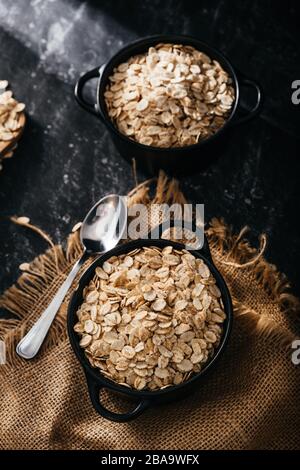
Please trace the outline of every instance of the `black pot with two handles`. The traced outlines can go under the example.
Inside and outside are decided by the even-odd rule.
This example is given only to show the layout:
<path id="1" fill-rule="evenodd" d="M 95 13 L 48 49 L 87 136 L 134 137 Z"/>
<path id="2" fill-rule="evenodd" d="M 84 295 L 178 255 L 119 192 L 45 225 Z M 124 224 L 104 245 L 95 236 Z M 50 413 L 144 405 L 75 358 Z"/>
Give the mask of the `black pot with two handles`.
<path id="1" fill-rule="evenodd" d="M 212 369 L 223 352 L 228 340 L 231 329 L 233 316 L 232 304 L 229 291 L 223 278 L 213 262 L 206 237 L 202 248 L 190 251 L 195 257 L 203 259 L 213 275 L 220 290 L 226 316 L 223 326 L 223 330 L 220 342 L 213 356 L 204 366 L 200 372 L 194 375 L 188 380 L 178 385 L 155 391 L 144 390 L 140 391 L 120 385 L 102 375 L 100 371 L 92 367 L 87 358 L 84 351 L 79 345 L 80 337 L 74 330 L 74 325 L 78 322 L 77 311 L 83 301 L 83 291 L 94 276 L 96 267 L 101 265 L 111 257 L 120 255 L 141 247 L 154 246 L 161 248 L 171 245 L 174 249 L 181 250 L 186 248 L 183 244 L 161 238 L 155 239 L 149 238 L 134 240 L 120 245 L 97 258 L 82 275 L 77 288 L 73 294 L 68 307 L 67 324 L 68 333 L 71 345 L 85 373 L 90 397 L 93 406 L 100 415 L 109 420 L 119 422 L 127 422 L 137 417 L 148 408 L 179 400 L 197 389 L 201 384 L 207 372 Z M 125 413 L 118 413 L 108 410 L 101 401 L 101 389 L 106 389 L 134 402 L 133 410 Z M 195 233 L 195 225 L 185 222 L 184 227 L 189 228 Z M 159 233 L 163 233 L 163 227 L 159 226 Z"/>
<path id="2" fill-rule="evenodd" d="M 141 39 L 126 46 L 117 53 L 105 64 L 100 65 L 81 76 L 78 81 L 75 88 L 75 96 L 79 104 L 87 111 L 98 117 L 106 126 L 120 154 L 130 163 L 134 157 L 138 167 L 151 174 L 155 173 L 160 169 L 164 169 L 167 173 L 185 174 L 204 169 L 216 158 L 222 154 L 230 130 L 240 124 L 245 123 L 257 115 L 260 110 L 262 101 L 262 93 L 261 88 L 257 82 L 246 77 L 235 69 L 227 58 L 218 50 L 207 44 L 192 37 L 177 35 L 160 35 Z M 212 59 L 217 60 L 230 77 L 235 91 L 235 100 L 230 114 L 225 124 L 212 136 L 196 144 L 183 147 L 161 148 L 141 144 L 120 133 L 108 116 L 105 103 L 104 94 L 109 78 L 112 74 L 114 68 L 134 55 L 146 52 L 149 47 L 157 45 L 159 43 L 168 43 L 190 45 L 206 54 Z M 241 110 L 240 99 L 241 90 L 245 87 L 253 88 L 256 95 L 255 103 L 251 109 L 247 111 Z M 83 91 L 86 83 L 98 77 L 97 93 L 95 103 L 90 103 L 85 99 Z"/>

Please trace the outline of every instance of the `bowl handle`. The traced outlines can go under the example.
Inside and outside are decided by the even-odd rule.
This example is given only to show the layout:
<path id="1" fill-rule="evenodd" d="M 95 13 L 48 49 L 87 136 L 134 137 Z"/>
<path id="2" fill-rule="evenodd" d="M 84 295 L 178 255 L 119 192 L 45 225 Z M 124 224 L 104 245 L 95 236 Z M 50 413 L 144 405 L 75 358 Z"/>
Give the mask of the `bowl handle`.
<path id="1" fill-rule="evenodd" d="M 176 219 L 170 219 L 172 220 L 163 222 L 150 231 L 147 236 L 148 239 L 156 239 L 161 238 L 163 232 L 168 229 L 174 227 L 178 227 L 182 228 L 184 222 L 184 228 L 188 229 L 195 233 L 199 230 L 194 219 L 191 221 L 184 221 L 180 220 Z M 204 235 L 203 244 L 201 248 L 195 248 L 191 251 L 197 251 L 201 250 L 208 259 L 212 262 L 212 258 L 207 238 L 205 234 Z"/>
<path id="2" fill-rule="evenodd" d="M 101 401 L 101 389 L 105 387 L 100 386 L 87 374 L 86 374 L 89 393 L 92 404 L 94 408 L 100 415 L 106 419 L 117 422 L 127 422 L 137 417 L 150 406 L 150 401 L 145 399 L 138 402 L 134 409 L 128 412 L 124 413 L 116 413 L 111 411 L 104 407 Z"/>
<path id="3" fill-rule="evenodd" d="M 102 72 L 105 64 L 102 65 L 91 70 L 82 75 L 78 80 L 75 86 L 74 93 L 76 99 L 80 106 L 87 111 L 92 114 L 102 117 L 98 109 L 97 104 L 88 102 L 83 95 L 83 90 L 87 82 L 95 78 L 101 78 Z"/>
<path id="4" fill-rule="evenodd" d="M 229 125 L 233 127 L 234 126 L 247 122 L 255 117 L 260 111 L 262 106 L 263 98 L 263 94 L 262 87 L 254 80 L 250 79 L 246 77 L 239 71 L 238 75 L 240 87 L 250 87 L 255 89 L 256 95 L 256 100 L 254 106 L 242 116 L 232 120 Z"/>

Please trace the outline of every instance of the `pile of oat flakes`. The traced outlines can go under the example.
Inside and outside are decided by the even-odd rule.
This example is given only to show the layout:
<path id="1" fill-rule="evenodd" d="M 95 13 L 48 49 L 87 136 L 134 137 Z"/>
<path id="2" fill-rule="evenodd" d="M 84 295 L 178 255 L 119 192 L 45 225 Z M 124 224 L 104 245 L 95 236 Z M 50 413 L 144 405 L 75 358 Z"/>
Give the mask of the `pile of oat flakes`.
<path id="1" fill-rule="evenodd" d="M 233 105 L 235 94 L 229 75 L 216 60 L 212 60 L 205 54 L 188 45 L 159 44 L 155 47 L 150 47 L 147 53 L 134 56 L 114 69 L 114 73 L 109 78 L 109 83 L 104 94 L 109 116 L 120 132 L 142 144 L 160 147 L 178 147 L 194 144 L 212 135 L 223 126 Z"/>
<path id="2" fill-rule="evenodd" d="M 9 151 L 2 153 L 2 146 L 6 147 L 6 143 L 10 142 L 14 140 L 17 132 L 21 129 L 20 114 L 24 111 L 25 107 L 25 103 L 20 103 L 15 99 L 13 98 L 11 90 L 5 90 L 8 86 L 8 80 L 0 80 L 0 171 L 2 168 L 2 159 L 8 158 L 12 157 L 14 148 L 11 148 Z"/>
<path id="3" fill-rule="evenodd" d="M 145 247 L 117 257 L 112 257 L 101 266 L 96 268 L 95 276 L 84 291 L 84 300 L 77 312 L 79 322 L 73 327 L 81 337 L 80 343 L 93 367 L 99 368 L 102 374 L 122 385 L 140 390 L 145 389 L 154 390 L 182 383 L 194 373 L 200 372 L 201 368 L 213 354 L 220 341 L 222 330 L 222 324 L 226 318 L 220 293 L 215 280 L 205 263 L 185 250 L 179 251 L 169 246 L 162 249 L 155 247 Z"/>

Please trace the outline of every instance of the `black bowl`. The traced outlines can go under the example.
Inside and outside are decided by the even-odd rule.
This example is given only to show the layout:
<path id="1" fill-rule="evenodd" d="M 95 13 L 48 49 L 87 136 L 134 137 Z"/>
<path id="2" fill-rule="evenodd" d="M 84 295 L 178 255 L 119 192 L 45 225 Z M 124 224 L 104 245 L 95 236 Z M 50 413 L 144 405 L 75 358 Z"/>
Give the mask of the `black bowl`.
<path id="1" fill-rule="evenodd" d="M 261 87 L 254 81 L 247 78 L 235 69 L 228 60 L 221 52 L 207 44 L 192 37 L 177 35 L 165 35 L 144 38 L 125 46 L 106 63 L 91 70 L 80 77 L 75 87 L 75 98 L 84 109 L 100 118 L 107 127 L 120 154 L 130 163 L 134 157 L 138 167 L 149 173 L 156 173 L 159 169 L 163 169 L 167 172 L 176 174 L 189 173 L 206 168 L 210 162 L 222 153 L 230 129 L 234 126 L 248 121 L 258 114 L 261 106 Z M 104 94 L 108 80 L 116 66 L 135 55 L 147 51 L 149 47 L 153 46 L 159 43 L 173 43 L 190 45 L 203 52 L 213 59 L 217 60 L 232 79 L 232 83 L 235 90 L 235 101 L 225 124 L 212 136 L 196 144 L 183 147 L 161 148 L 141 144 L 131 139 L 118 131 L 108 115 L 104 98 Z M 256 101 L 254 107 L 241 116 L 240 95 L 240 86 L 253 87 L 256 92 Z M 98 78 L 96 104 L 89 103 L 83 96 L 83 90 L 86 83 L 93 78 Z"/>
<path id="2" fill-rule="evenodd" d="M 170 245 L 177 249 L 181 250 L 186 247 L 180 243 L 163 239 L 154 240 L 148 239 L 138 239 L 140 240 L 131 241 L 113 249 L 96 259 L 81 277 L 78 287 L 73 294 L 68 308 L 67 323 L 68 333 L 71 345 L 76 355 L 84 370 L 91 400 L 96 411 L 105 418 L 113 421 L 122 422 L 128 421 L 134 419 L 149 407 L 159 405 L 173 401 L 186 396 L 191 392 L 197 388 L 207 372 L 212 369 L 218 359 L 221 355 L 227 343 L 232 323 L 233 316 L 231 298 L 227 287 L 221 275 L 214 265 L 210 253 L 206 239 L 202 249 L 190 251 L 195 257 L 203 259 L 212 273 L 221 292 L 226 318 L 223 324 L 223 330 L 220 343 L 213 356 L 205 365 L 201 371 L 193 376 L 184 383 L 164 389 L 156 391 L 139 391 L 125 387 L 114 382 L 105 377 L 99 370 L 92 367 L 79 343 L 79 336 L 74 330 L 74 326 L 78 321 L 76 312 L 83 300 L 83 291 L 93 277 L 97 266 L 101 266 L 104 262 L 112 256 L 119 255 L 144 246 L 155 246 L 163 248 Z M 133 410 L 125 413 L 119 414 L 106 409 L 101 402 L 101 398 L 100 394 L 103 387 L 122 396 L 132 399 L 137 403 Z"/>

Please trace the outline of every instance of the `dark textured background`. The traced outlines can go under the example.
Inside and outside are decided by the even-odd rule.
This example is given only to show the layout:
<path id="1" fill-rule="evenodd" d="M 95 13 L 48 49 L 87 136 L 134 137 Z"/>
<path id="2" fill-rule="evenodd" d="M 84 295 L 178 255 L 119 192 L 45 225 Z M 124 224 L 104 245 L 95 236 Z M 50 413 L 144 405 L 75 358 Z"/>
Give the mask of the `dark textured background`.
<path id="1" fill-rule="evenodd" d="M 210 43 L 223 51 L 238 68 L 250 77 L 258 79 L 264 87 L 266 97 L 263 111 L 258 119 L 234 131 L 229 147 L 216 164 L 204 173 L 182 178 L 182 184 L 186 194 L 192 201 L 205 203 L 207 221 L 213 216 L 222 216 L 238 230 L 246 224 L 252 228 L 251 239 L 255 243 L 260 232 L 267 232 L 269 241 L 266 257 L 291 279 L 295 292 L 299 294 L 300 254 L 300 240 L 298 232 L 299 202 L 299 143 L 300 105 L 296 106 L 291 103 L 291 82 L 300 78 L 299 9 L 296 1 L 281 2 L 256 0 L 216 1 L 126 1 L 30 0 L 0 0 L 0 79 L 8 79 L 17 99 L 26 102 L 28 120 L 25 132 L 13 159 L 5 160 L 0 177 L 0 214 L 5 215 L 25 215 L 50 234 L 56 242 L 62 242 L 73 226 L 96 200 L 107 192 L 125 193 L 133 184 L 130 167 L 120 157 L 114 148 L 104 127 L 97 119 L 81 110 L 73 99 L 73 86 L 79 74 L 104 62 L 123 45 L 145 35 L 164 33 L 178 33 L 189 34 Z M 29 261 L 46 248 L 46 244 L 35 234 L 2 220 L 0 226 L 1 257 L 0 262 L 1 292 L 18 278 L 20 262 Z"/>

